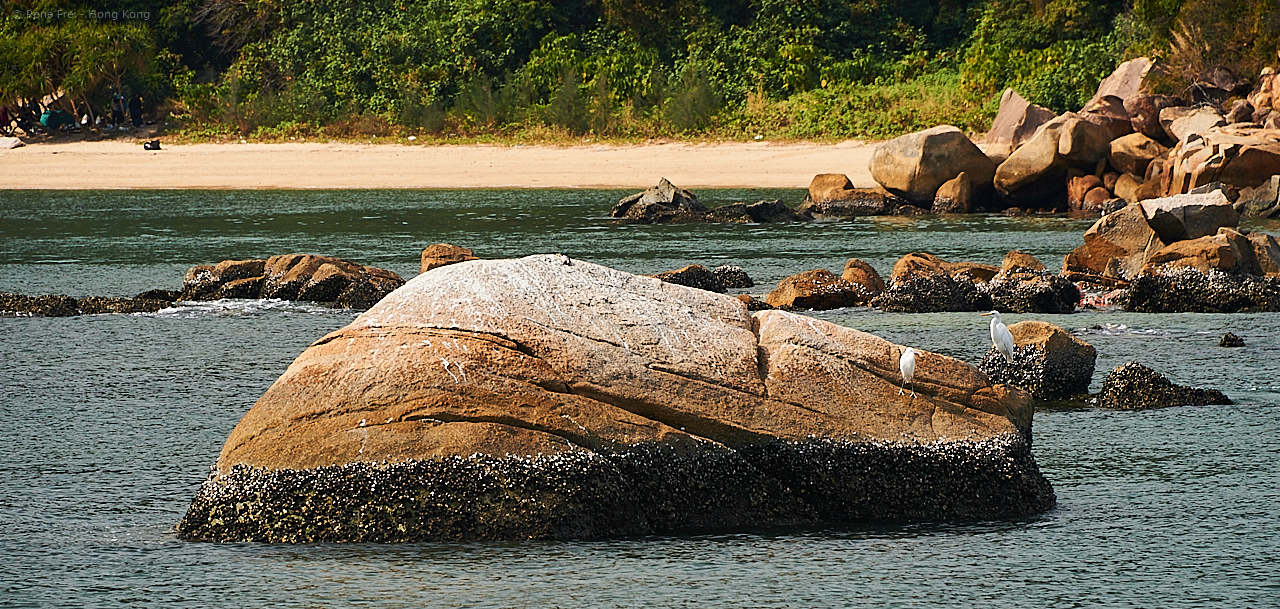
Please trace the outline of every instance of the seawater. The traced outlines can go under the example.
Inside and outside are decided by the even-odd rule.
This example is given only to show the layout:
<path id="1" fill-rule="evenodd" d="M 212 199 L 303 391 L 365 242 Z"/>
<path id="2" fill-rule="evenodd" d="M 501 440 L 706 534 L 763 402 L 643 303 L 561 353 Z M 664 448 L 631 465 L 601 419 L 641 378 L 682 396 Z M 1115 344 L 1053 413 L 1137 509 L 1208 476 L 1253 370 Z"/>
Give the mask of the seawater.
<path id="1" fill-rule="evenodd" d="M 0 607 L 321 607 L 359 605 L 381 607 L 971 607 L 975 606 L 1280 607 L 1280 314 L 1146 315 L 1104 310 L 1065 315 L 1006 315 L 1006 322 L 1040 318 L 1076 332 L 1099 350 L 1094 391 L 1107 371 L 1127 361 L 1142 362 L 1180 383 L 1222 389 L 1236 405 L 1116 412 L 1087 408 L 1037 410 L 1034 454 L 1058 494 L 1058 508 L 1026 520 L 725 531 L 577 542 L 268 545 L 186 543 L 172 533 L 234 424 L 306 345 L 353 320 L 356 313 L 303 303 L 225 301 L 182 305 L 153 314 L 0 319 Z M 760 285 L 746 291 L 761 297 L 786 275 L 818 267 L 838 272 L 848 257 L 864 258 L 886 275 L 897 257 L 913 250 L 996 265 L 1008 249 L 1023 249 L 1055 268 L 1090 222 L 1054 217 L 877 218 L 787 225 L 628 226 L 611 224 L 606 214 L 624 190 L 469 190 L 465 191 L 184 191 L 0 192 L 0 291 L 129 296 L 150 288 L 177 288 L 190 265 L 295 252 L 331 254 L 414 276 L 422 248 L 439 241 L 470 247 L 482 258 L 558 252 L 635 273 L 655 273 L 692 263 L 741 265 Z M 986 319 L 971 313 L 893 314 L 846 308 L 814 316 L 976 363 L 988 345 Z M 698 192 L 709 205 L 776 198 L 795 203 L 803 190 Z M 1245 338 L 1244 349 L 1216 347 L 1226 330 Z M 1261 223 L 1245 227 L 1280 234 L 1280 223 Z"/>

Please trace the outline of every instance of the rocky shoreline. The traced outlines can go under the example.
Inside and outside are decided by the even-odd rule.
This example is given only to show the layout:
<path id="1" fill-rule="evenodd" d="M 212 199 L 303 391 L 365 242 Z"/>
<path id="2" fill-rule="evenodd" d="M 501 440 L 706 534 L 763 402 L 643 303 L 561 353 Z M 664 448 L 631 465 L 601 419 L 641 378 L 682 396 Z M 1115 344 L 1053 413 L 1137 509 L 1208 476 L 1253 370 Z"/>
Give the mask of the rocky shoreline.
<path id="1" fill-rule="evenodd" d="M 203 484 L 177 529 L 179 538 L 190 541 L 251 542 L 386 542 L 598 538 L 730 528 L 858 522 L 957 521 L 1031 516 L 1054 507 L 1056 499 L 1050 484 L 1039 472 L 1026 437 L 1011 434 L 983 441 L 954 441 L 925 444 L 817 440 L 771 443 L 737 449 L 705 449 L 682 454 L 660 445 L 636 446 L 621 452 L 575 452 L 533 457 L 458 456 L 396 463 L 355 463 L 317 468 L 270 470 L 240 466 Z"/>

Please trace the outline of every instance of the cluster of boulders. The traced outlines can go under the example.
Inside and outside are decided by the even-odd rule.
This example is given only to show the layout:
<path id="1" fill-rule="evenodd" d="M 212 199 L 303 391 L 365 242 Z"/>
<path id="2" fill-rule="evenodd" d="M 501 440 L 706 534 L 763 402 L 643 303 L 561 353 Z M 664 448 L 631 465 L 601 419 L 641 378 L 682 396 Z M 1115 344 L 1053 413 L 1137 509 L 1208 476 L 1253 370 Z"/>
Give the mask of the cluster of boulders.
<path id="1" fill-rule="evenodd" d="M 199 265 L 187 270 L 181 290 L 151 290 L 130 298 L 92 297 L 77 299 L 62 295 L 30 296 L 0 292 L 0 312 L 56 317 L 88 314 L 156 312 L 180 301 L 210 301 L 224 299 L 275 299 L 324 303 L 341 308 L 366 309 L 405 283 L 396 273 L 375 267 L 366 266 L 330 256 L 290 254 L 263 259 L 226 260 L 213 265 Z"/>

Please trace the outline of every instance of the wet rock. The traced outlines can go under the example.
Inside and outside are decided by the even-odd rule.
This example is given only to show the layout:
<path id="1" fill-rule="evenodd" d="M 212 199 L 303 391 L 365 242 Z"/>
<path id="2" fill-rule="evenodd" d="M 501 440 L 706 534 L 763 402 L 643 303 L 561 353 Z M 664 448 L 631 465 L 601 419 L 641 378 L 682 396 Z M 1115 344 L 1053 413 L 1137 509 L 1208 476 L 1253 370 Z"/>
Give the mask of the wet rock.
<path id="1" fill-rule="evenodd" d="M 1280 312 L 1280 278 L 1230 274 L 1214 270 L 1204 273 L 1189 267 L 1180 267 L 1151 274 L 1139 275 L 1130 282 L 1123 305 L 1126 311 L 1149 313 L 1169 313 L 1192 312 L 1209 313 Z"/>
<path id="2" fill-rule="evenodd" d="M 872 296 L 859 285 L 845 280 L 824 269 L 817 269 L 790 276 L 780 281 L 777 287 L 766 298 L 766 302 L 773 307 L 790 310 L 826 310 L 847 307 L 860 306 L 867 303 Z"/>
<path id="3" fill-rule="evenodd" d="M 53 295 L 33 296 L 4 292 L 0 292 L 0 311 L 17 314 L 47 317 L 66 317 L 78 315 L 79 311 L 78 301 L 68 296 L 62 295 Z"/>
<path id="4" fill-rule="evenodd" d="M 172 306 L 172 302 L 164 300 L 136 298 L 88 297 L 78 301 L 79 312 L 86 315 L 103 314 L 120 314 L 153 313 Z"/>
<path id="5" fill-rule="evenodd" d="M 754 203 L 737 203 L 725 205 L 714 209 L 705 214 L 703 221 L 710 222 L 767 223 L 803 221 L 807 219 L 777 200 L 762 201 Z"/>
<path id="6" fill-rule="evenodd" d="M 181 291 L 175 290 L 156 289 L 143 292 L 135 296 L 136 299 L 155 300 L 159 300 L 167 302 L 174 302 L 180 299 Z"/>
<path id="7" fill-rule="evenodd" d="M 478 259 L 470 249 L 445 243 L 435 243 L 424 249 L 421 255 L 420 273 L 424 273 L 430 270 L 451 264 Z"/>
<path id="8" fill-rule="evenodd" d="M 847 218 L 883 215 L 890 215 L 899 205 L 906 204 L 903 200 L 882 189 L 854 189 L 844 190 L 839 194 L 840 198 L 823 200 L 807 200 L 796 210 L 798 214 L 816 219 Z"/>
<path id="9" fill-rule="evenodd" d="M 668 283 L 690 287 L 718 293 L 726 293 L 726 287 L 715 272 L 711 271 L 700 265 L 687 266 L 677 270 L 663 272 L 653 276 Z"/>
<path id="10" fill-rule="evenodd" d="M 1003 273 L 1014 272 L 1021 270 L 1036 271 L 1042 271 L 1046 270 L 1045 265 L 1034 256 L 1025 252 L 1018 250 L 1012 250 L 1007 253 L 1003 259 L 999 270 Z"/>
<path id="11" fill-rule="evenodd" d="M 329 256 L 290 254 L 262 260 L 228 260 L 215 265 L 200 265 L 188 270 L 179 299 L 191 301 L 214 300 L 225 298 L 272 298 L 333 303 L 342 308 L 368 308 L 390 292 L 403 285 L 404 281 L 395 273 L 374 267 L 365 266 Z"/>
<path id="12" fill-rule="evenodd" d="M 846 263 L 842 271 L 841 278 L 861 287 L 864 292 L 874 297 L 884 290 L 885 284 L 878 272 L 868 263 L 857 258 L 851 258 Z"/>
<path id="13" fill-rule="evenodd" d="M 979 289 L 990 297 L 993 309 L 1005 312 L 1031 313 L 1068 314 L 1074 312 L 1082 297 L 1080 290 L 1075 284 L 1065 278 L 1045 270 L 1016 269 L 1009 271 L 1003 271 Z"/>
<path id="14" fill-rule="evenodd" d="M 738 289 L 754 287 L 755 283 L 741 267 L 733 265 L 722 265 L 711 269 L 713 273 L 723 286 L 727 289 Z"/>
<path id="15" fill-rule="evenodd" d="M 1236 348 L 1245 346 L 1245 341 L 1241 338 L 1233 333 L 1227 332 L 1221 339 L 1218 345 L 1219 347 L 1230 348 Z"/>
<path id="16" fill-rule="evenodd" d="M 1188 387 L 1174 384 L 1166 377 L 1140 364 L 1130 362 L 1109 372 L 1104 381 L 1099 403 L 1102 408 L 1125 409 L 1141 409 L 1176 406 L 1228 405 L 1233 402 L 1219 391 Z"/>
<path id="17" fill-rule="evenodd" d="M 763 301 L 761 301 L 748 294 L 739 294 L 736 298 L 745 304 L 748 311 L 774 310 L 774 307 Z"/>
<path id="18" fill-rule="evenodd" d="M 892 281 L 884 291 L 870 302 L 871 306 L 887 312 L 921 313 L 936 312 L 959 312 L 989 310 L 993 307 L 990 295 L 981 290 L 974 282 L 966 278 L 957 279 L 944 274 L 933 275 L 909 278 L 902 281 Z"/>
<path id="19" fill-rule="evenodd" d="M 690 191 L 676 187 L 663 177 L 656 187 L 622 198 L 611 211 L 611 217 L 639 223 L 660 223 L 678 221 L 687 221 L 691 217 L 701 221 L 708 210 Z"/>
<path id="20" fill-rule="evenodd" d="M 953 179 L 942 184 L 937 191 L 930 212 L 934 214 L 959 214 L 968 213 L 973 210 L 976 196 L 975 187 L 965 172 L 962 172 Z"/>
<path id="21" fill-rule="evenodd" d="M 1015 342 L 1014 359 L 1012 365 L 992 346 L 978 366 L 993 382 L 1011 384 L 1031 393 L 1036 400 L 1065 400 L 1088 393 L 1096 362 L 1096 349 L 1060 327 L 1041 321 L 1023 321 L 1008 326 Z"/>
<path id="22" fill-rule="evenodd" d="M 844 521 L 990 518 L 1032 514 L 1052 506 L 1055 498 L 1030 455 L 1031 398 L 1023 391 L 995 384 L 963 362 L 925 351 L 916 359 L 916 396 L 898 396 L 898 358 L 902 348 L 877 337 L 816 319 L 778 311 L 749 312 L 739 299 L 615 271 L 580 261 L 565 265 L 552 255 L 446 266 L 420 275 L 349 325 L 312 344 L 241 420 L 177 530 L 182 539 L 293 541 L 398 541 L 445 539 L 580 538 L 667 532 L 699 527 L 766 526 Z"/>

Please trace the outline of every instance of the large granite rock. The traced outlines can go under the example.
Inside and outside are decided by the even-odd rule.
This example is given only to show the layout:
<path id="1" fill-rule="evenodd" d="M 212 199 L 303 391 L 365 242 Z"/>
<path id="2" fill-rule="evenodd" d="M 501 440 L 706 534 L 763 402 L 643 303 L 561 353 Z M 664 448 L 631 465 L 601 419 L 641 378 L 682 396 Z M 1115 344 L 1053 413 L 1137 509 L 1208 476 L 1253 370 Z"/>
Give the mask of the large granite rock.
<path id="1" fill-rule="evenodd" d="M 1023 321 L 1007 326 L 1015 341 L 1014 360 L 1011 364 L 992 346 L 978 366 L 993 382 L 1013 385 L 1029 392 L 1037 400 L 1065 400 L 1088 393 L 1096 361 L 1096 349 L 1060 327 L 1042 321 Z"/>
<path id="2" fill-rule="evenodd" d="M 1017 205 L 1038 205 L 1064 195 L 1067 170 L 1074 167 L 1090 173 L 1095 169 L 1099 161 L 1107 157 L 1110 151 L 1111 134 L 1107 127 L 1089 121 L 1074 113 L 1068 113 L 1045 123 L 1035 135 L 996 168 L 994 179 L 995 188 Z"/>
<path id="3" fill-rule="evenodd" d="M 1011 88 L 1007 88 L 1002 94 L 998 112 L 984 140 L 986 147 L 986 153 L 989 157 L 1003 161 L 1015 150 L 1032 137 L 1040 126 L 1056 117 L 1053 111 L 1030 103 Z"/>
<path id="4" fill-rule="evenodd" d="M 1149 225 L 1165 243 L 1198 238 L 1216 234 L 1221 227 L 1235 228 L 1238 224 L 1239 215 L 1232 203 L 1219 189 L 1208 193 L 1175 195 L 1168 197 L 1144 200 L 1140 204 Z"/>
<path id="5" fill-rule="evenodd" d="M 1175 406 L 1230 405 L 1232 401 L 1220 391 L 1188 387 L 1174 384 L 1168 378 L 1141 364 L 1130 362 L 1111 371 L 1104 380 L 1099 402 L 1100 407 L 1131 410 Z"/>
<path id="6" fill-rule="evenodd" d="M 972 184 L 981 188 L 990 183 L 995 170 L 995 164 L 958 128 L 948 125 L 939 126 L 899 137 L 876 146 L 868 168 L 874 180 L 887 190 L 913 203 L 924 203 L 926 208 L 932 205 L 939 187 L 965 172 Z"/>
<path id="7" fill-rule="evenodd" d="M 1129 114 L 1134 132 L 1143 134 L 1166 145 L 1171 145 L 1177 142 L 1168 135 L 1160 121 L 1161 112 L 1166 108 L 1186 106 L 1186 101 L 1180 98 L 1162 95 L 1137 94 L 1124 100 L 1124 107 Z"/>
<path id="8" fill-rule="evenodd" d="M 1241 189 L 1239 198 L 1233 204 L 1243 217 L 1256 218 L 1268 218 L 1280 216 L 1280 175 L 1274 175 L 1269 179 L 1256 187 Z"/>
<path id="9" fill-rule="evenodd" d="M 1064 274 L 1075 273 L 1123 279 L 1131 278 L 1139 272 L 1149 256 L 1166 245 L 1147 222 L 1146 216 L 1140 204 L 1130 204 L 1122 209 L 1103 217 L 1093 224 L 1084 234 L 1084 245 L 1078 247 L 1064 259 Z"/>
<path id="10" fill-rule="evenodd" d="M 881 276 L 869 263 L 857 258 L 850 258 L 842 270 L 841 278 L 861 287 L 864 292 L 874 297 L 885 289 L 885 284 Z"/>
<path id="11" fill-rule="evenodd" d="M 331 303 L 344 308 L 367 308 L 405 283 L 393 272 L 328 256 L 289 254 L 262 260 L 227 260 L 214 265 L 201 265 L 188 269 L 179 300 L 197 301 L 229 298 L 298 300 Z"/>
<path id="12" fill-rule="evenodd" d="M 622 198 L 611 211 L 611 217 L 639 223 L 658 223 L 680 221 L 691 215 L 703 219 L 708 210 L 692 192 L 674 186 L 667 179 L 662 178 L 656 187 Z"/>
<path id="13" fill-rule="evenodd" d="M 1197 188 L 1216 182 L 1241 190 L 1262 185 L 1280 172 L 1280 130 L 1237 127 L 1217 128 L 1189 134 L 1171 150 L 1160 176 L 1162 192 L 1167 195 L 1187 193 Z"/>
<path id="14" fill-rule="evenodd" d="M 763 526 L 861 520 L 937 520 L 1022 516 L 1050 508 L 1055 497 L 1030 454 L 1031 397 L 1020 390 L 990 384 L 986 376 L 963 362 L 925 351 L 917 356 L 914 397 L 898 395 L 900 347 L 870 334 L 778 310 L 749 313 L 738 299 L 551 256 L 454 264 L 420 275 L 349 325 L 317 341 L 294 362 L 236 426 L 177 531 L 188 540 L 347 541 L 567 538 L 646 534 L 697 527 Z"/>
<path id="15" fill-rule="evenodd" d="M 1171 141 L 1184 141 L 1190 134 L 1204 133 L 1214 128 L 1226 126 L 1226 122 L 1221 112 L 1216 108 L 1208 106 L 1186 106 L 1182 107 L 1169 107 L 1160 111 L 1160 123 Z"/>
<path id="16" fill-rule="evenodd" d="M 1168 152 L 1167 148 L 1155 140 L 1141 133 L 1132 133 L 1114 140 L 1110 144 L 1109 161 L 1112 167 L 1123 173 L 1127 173 L 1144 176 L 1151 161 L 1162 156 Z"/>
<path id="17" fill-rule="evenodd" d="M 1262 275 L 1253 245 L 1247 237 L 1230 228 L 1223 228 L 1213 235 L 1208 235 L 1194 239 L 1174 242 L 1151 255 L 1148 259 L 1141 272 L 1148 274 L 1158 273 L 1177 268 L 1192 268 L 1204 274 L 1212 270 L 1230 273 L 1239 273 L 1255 275 Z"/>

